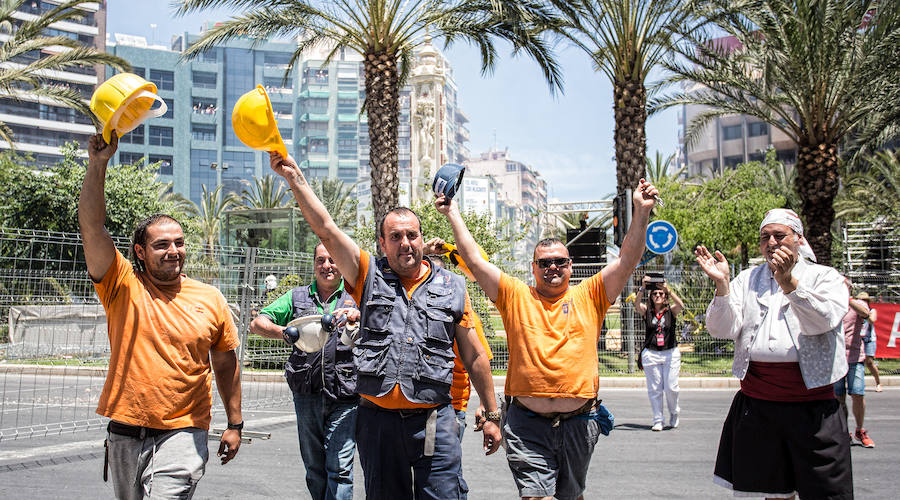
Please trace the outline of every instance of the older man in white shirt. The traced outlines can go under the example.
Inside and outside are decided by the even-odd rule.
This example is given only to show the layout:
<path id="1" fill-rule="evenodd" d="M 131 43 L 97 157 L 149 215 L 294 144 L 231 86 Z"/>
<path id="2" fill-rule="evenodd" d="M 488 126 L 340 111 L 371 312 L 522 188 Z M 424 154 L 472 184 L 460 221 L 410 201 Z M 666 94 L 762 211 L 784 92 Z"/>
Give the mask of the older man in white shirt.
<path id="1" fill-rule="evenodd" d="M 835 269 L 815 264 L 815 257 L 803 235 L 803 227 L 798 215 L 789 209 L 769 210 L 760 227 L 760 251 L 767 263 L 744 271 L 730 281 L 730 266 L 720 251 L 713 253 L 701 245 L 695 250 L 697 261 L 716 286 L 715 297 L 706 311 L 707 328 L 712 336 L 735 340 L 733 374 L 742 381 L 723 427 L 713 481 L 734 490 L 735 496 L 763 496 L 769 498 L 792 498 L 798 493 L 803 498 L 852 499 L 853 493 L 850 448 L 847 425 L 831 385 L 845 375 L 847 366 L 843 343 L 842 319 L 847 310 L 849 296 L 842 277 Z"/>

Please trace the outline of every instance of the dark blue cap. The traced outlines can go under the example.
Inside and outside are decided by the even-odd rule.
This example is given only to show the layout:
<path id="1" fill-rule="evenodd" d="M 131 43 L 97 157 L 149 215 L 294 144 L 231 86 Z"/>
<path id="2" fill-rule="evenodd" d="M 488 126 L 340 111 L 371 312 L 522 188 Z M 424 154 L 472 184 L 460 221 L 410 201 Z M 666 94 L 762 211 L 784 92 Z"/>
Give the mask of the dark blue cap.
<path id="1" fill-rule="evenodd" d="M 444 194 L 448 199 L 452 199 L 461 186 L 465 171 L 465 167 L 461 165 L 452 163 L 447 163 L 439 168 L 435 175 L 432 186 L 435 195 Z"/>

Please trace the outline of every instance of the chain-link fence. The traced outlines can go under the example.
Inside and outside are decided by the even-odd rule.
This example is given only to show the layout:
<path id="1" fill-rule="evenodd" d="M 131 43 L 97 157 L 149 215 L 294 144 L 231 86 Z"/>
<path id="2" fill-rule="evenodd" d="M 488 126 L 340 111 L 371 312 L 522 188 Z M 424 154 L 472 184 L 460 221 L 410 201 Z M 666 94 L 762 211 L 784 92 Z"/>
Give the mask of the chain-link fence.
<path id="1" fill-rule="evenodd" d="M 101 427 L 106 421 L 93 413 L 106 376 L 109 351 L 105 315 L 86 271 L 80 235 L 0 228 L 0 429 L 0 441 Z M 242 388 L 245 409 L 290 404 L 291 396 L 281 374 L 290 350 L 283 341 L 248 335 L 248 326 L 256 311 L 291 287 L 309 283 L 314 278 L 311 254 L 242 247 L 189 247 L 185 274 L 219 288 L 229 302 L 241 334 Z M 685 308 L 678 318 L 678 336 L 683 375 L 729 375 L 733 346 L 732 342 L 712 338 L 704 326 L 704 312 L 714 293 L 713 283 L 699 270 L 666 271 L 667 284 L 684 302 Z M 644 323 L 627 297 L 644 275 L 644 268 L 639 268 L 624 295 L 607 312 L 598 347 L 601 376 L 639 374 L 634 359 L 644 340 Z M 482 319 L 494 354 L 492 369 L 501 373 L 506 369 L 508 357 L 502 323 L 494 307 L 475 283 L 468 283 L 473 306 Z M 848 260 L 848 274 L 868 293 L 890 303 L 900 300 L 900 273 L 874 271 L 860 260 Z M 573 282 L 595 274 L 602 267 L 578 264 L 573 271 Z M 883 361 L 882 374 L 900 372 L 900 363 Z M 127 255 L 128 240 L 115 239 L 116 246 Z M 266 277 L 271 275 L 279 285 L 274 289 L 265 288 Z M 221 422 L 222 405 L 217 399 L 213 409 Z M 881 259 L 893 267 L 892 259 Z M 865 234 L 856 236 L 862 242 Z"/>

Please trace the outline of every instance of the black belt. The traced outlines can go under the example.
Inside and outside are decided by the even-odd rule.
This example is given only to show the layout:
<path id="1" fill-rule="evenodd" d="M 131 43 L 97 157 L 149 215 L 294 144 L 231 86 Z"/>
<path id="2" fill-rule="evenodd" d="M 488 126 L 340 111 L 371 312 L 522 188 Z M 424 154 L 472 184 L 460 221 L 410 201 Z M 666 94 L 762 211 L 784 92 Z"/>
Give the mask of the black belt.
<path id="1" fill-rule="evenodd" d="M 174 429 L 160 429 L 137 426 L 126 424 L 112 420 L 110 420 L 107 430 L 111 433 L 129 437 L 143 439 L 147 437 L 153 437 L 173 431 Z"/>
<path id="2" fill-rule="evenodd" d="M 552 421 L 554 427 L 558 426 L 559 421 L 569 419 L 573 417 L 588 413 L 601 403 L 601 399 L 593 398 L 586 401 L 584 405 L 575 410 L 567 412 L 549 412 L 545 413 L 537 412 L 529 408 L 525 405 L 516 397 L 510 397 L 507 402 L 532 414 Z"/>
<path id="3" fill-rule="evenodd" d="M 386 412 L 397 414 L 402 418 L 419 415 L 427 415 L 425 430 L 425 437 L 423 445 L 423 454 L 428 457 L 433 456 L 435 449 L 436 431 L 437 411 L 441 405 L 434 407 L 399 409 L 384 408 L 361 396 L 359 405 L 364 407 Z"/>

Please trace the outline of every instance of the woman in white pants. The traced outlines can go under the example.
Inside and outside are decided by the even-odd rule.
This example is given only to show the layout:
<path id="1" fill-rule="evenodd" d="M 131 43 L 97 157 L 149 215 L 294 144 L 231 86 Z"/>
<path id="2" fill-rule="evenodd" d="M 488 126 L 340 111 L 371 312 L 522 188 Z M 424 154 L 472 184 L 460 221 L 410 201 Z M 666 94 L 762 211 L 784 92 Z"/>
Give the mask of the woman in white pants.
<path id="1" fill-rule="evenodd" d="M 669 413 L 669 427 L 677 428 L 679 421 L 678 392 L 679 394 L 678 378 L 680 370 L 680 352 L 677 345 L 675 319 L 685 307 L 682 300 L 668 288 L 665 282 L 653 283 L 646 275 L 635 298 L 636 310 L 643 317 L 646 328 L 645 339 L 641 353 L 641 360 L 647 383 L 648 394 L 653 415 L 652 431 L 662 431 L 664 424 L 663 399 L 664 393 Z M 649 288 L 649 305 L 643 302 L 643 297 Z"/>

